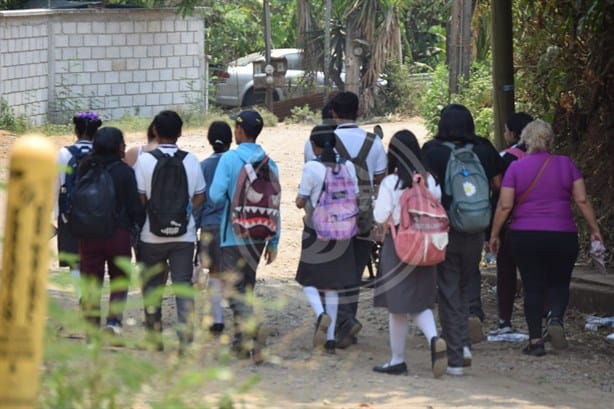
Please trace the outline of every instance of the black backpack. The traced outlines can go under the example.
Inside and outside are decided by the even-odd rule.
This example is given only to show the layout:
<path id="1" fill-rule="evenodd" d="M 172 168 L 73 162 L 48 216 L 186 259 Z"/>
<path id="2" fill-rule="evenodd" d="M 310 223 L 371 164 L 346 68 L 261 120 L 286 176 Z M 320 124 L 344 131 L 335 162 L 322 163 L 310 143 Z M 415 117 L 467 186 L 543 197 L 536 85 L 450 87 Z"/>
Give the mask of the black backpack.
<path id="1" fill-rule="evenodd" d="M 64 183 L 60 188 L 59 197 L 59 208 L 60 214 L 67 218 L 71 210 L 72 199 L 77 181 L 77 169 L 81 160 L 86 156 L 92 152 L 92 145 L 87 144 L 87 145 L 73 145 L 65 147 L 70 152 L 71 157 L 66 166 L 65 178 Z"/>
<path id="2" fill-rule="evenodd" d="M 85 239 L 107 239 L 112 237 L 117 226 L 117 198 L 114 183 L 109 170 L 120 162 L 116 161 L 106 166 L 102 164 L 94 163 L 78 180 L 72 196 L 72 205 L 68 217 L 70 231 L 75 237 Z"/>
<path id="3" fill-rule="evenodd" d="M 177 237 L 186 233 L 190 217 L 190 197 L 188 191 L 188 180 L 183 161 L 187 154 L 187 151 L 177 150 L 174 156 L 163 153 L 160 149 L 148 152 L 156 158 L 157 162 L 153 172 L 151 184 L 151 195 L 147 203 L 147 213 L 149 220 L 150 230 L 154 235 L 162 237 Z"/>

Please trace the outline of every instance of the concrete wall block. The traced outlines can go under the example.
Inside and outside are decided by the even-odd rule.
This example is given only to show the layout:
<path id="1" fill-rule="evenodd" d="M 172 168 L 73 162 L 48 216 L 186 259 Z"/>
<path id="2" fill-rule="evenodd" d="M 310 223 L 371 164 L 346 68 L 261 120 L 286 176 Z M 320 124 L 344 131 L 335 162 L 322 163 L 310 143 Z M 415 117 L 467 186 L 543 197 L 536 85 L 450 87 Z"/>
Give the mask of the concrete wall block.
<path id="1" fill-rule="evenodd" d="M 139 66 L 140 60 L 135 58 L 130 58 L 126 60 L 127 66 L 126 64 L 126 69 L 128 70 L 135 71 L 139 69 Z"/>
<path id="2" fill-rule="evenodd" d="M 154 62 L 153 64 L 154 59 L 150 58 L 143 58 L 139 60 L 139 68 L 142 70 L 148 70 L 153 68 Z"/>
<path id="3" fill-rule="evenodd" d="M 107 23 L 103 21 L 93 21 L 92 24 L 92 33 L 97 34 L 105 34 L 106 32 Z"/>
<path id="4" fill-rule="evenodd" d="M 98 44 L 98 36 L 93 34 L 88 34 L 83 36 L 83 43 L 84 47 L 96 47 Z"/>
<path id="5" fill-rule="evenodd" d="M 174 32 L 175 30 L 175 20 L 173 19 L 167 18 L 161 22 L 161 31 L 166 32 Z"/>
<path id="6" fill-rule="evenodd" d="M 120 27 L 121 23 L 118 21 L 116 21 L 111 20 L 106 22 L 106 26 L 105 31 L 110 34 L 115 34 L 120 33 Z"/>
<path id="7" fill-rule="evenodd" d="M 147 46 L 155 44 L 154 39 L 154 35 L 149 33 L 145 34 L 141 34 L 140 37 L 140 43 L 141 45 L 145 45 Z"/>
<path id="8" fill-rule="evenodd" d="M 187 53 L 187 46 L 184 44 L 175 44 L 173 47 L 173 55 L 178 56 L 185 56 Z"/>
<path id="9" fill-rule="evenodd" d="M 133 47 L 127 46 L 125 47 L 120 47 L 120 57 L 123 58 L 130 58 L 134 56 L 133 53 Z"/>
<path id="10" fill-rule="evenodd" d="M 181 33 L 175 32 L 168 34 L 168 43 L 171 44 L 177 44 L 181 42 Z"/>
<path id="11" fill-rule="evenodd" d="M 148 22 L 148 32 L 153 33 L 159 33 L 161 30 L 161 22 L 158 20 L 153 20 Z"/>
<path id="12" fill-rule="evenodd" d="M 117 83 L 119 84 L 111 84 L 111 95 L 118 96 L 124 95 L 125 93 L 125 84 Z"/>
<path id="13" fill-rule="evenodd" d="M 73 60 L 77 58 L 77 49 L 75 48 L 63 48 L 61 49 L 60 50 L 61 54 L 60 59 L 65 60 Z"/>
<path id="14" fill-rule="evenodd" d="M 98 46 L 101 47 L 107 47 L 112 45 L 112 40 L 113 36 L 108 34 L 102 34 L 97 36 Z"/>
<path id="15" fill-rule="evenodd" d="M 104 47 L 96 47 L 92 49 L 92 58 L 97 59 L 104 59 L 106 56 L 106 51 Z"/>
<path id="16" fill-rule="evenodd" d="M 102 84 L 97 87 L 97 95 L 103 96 L 105 97 L 111 95 L 111 86 L 106 80 L 105 83 Z M 105 76 L 107 75 L 106 73 Z M 106 105 L 109 106 L 111 105 Z"/>
<path id="17" fill-rule="evenodd" d="M 91 84 L 91 74 L 87 73 L 82 73 L 84 74 L 80 74 L 76 79 L 76 83 L 80 85 L 86 85 Z"/>
<path id="18" fill-rule="evenodd" d="M 126 44 L 126 39 L 125 35 L 121 34 L 114 34 L 112 37 L 112 45 L 115 46 L 125 46 Z"/>
<path id="19" fill-rule="evenodd" d="M 193 67 L 195 64 L 193 56 L 185 55 L 184 55 L 180 57 L 181 65 L 182 68 L 191 67 Z"/>
<path id="20" fill-rule="evenodd" d="M 148 47 L 147 48 L 147 56 L 150 57 L 160 57 L 161 55 L 161 45 L 152 45 Z"/>
<path id="21" fill-rule="evenodd" d="M 123 71 L 119 73 L 119 81 L 123 84 L 127 84 L 132 82 L 133 80 L 133 73 L 130 71 Z"/>
<path id="22" fill-rule="evenodd" d="M 144 20 L 134 21 L 134 32 L 137 33 L 146 33 L 147 31 L 147 21 Z"/>
<path id="23" fill-rule="evenodd" d="M 171 57 L 167 59 L 167 64 L 168 68 L 179 68 L 181 65 L 181 58 L 179 57 Z"/>
<path id="24" fill-rule="evenodd" d="M 76 48 L 79 47 L 83 47 L 84 43 L 84 39 L 83 36 L 79 35 L 73 35 L 69 37 L 69 46 L 72 47 Z"/>
<path id="25" fill-rule="evenodd" d="M 186 44 L 186 54 L 188 55 L 200 57 L 203 54 L 199 45 L 192 43 L 188 43 L 190 44 Z"/>
<path id="26" fill-rule="evenodd" d="M 129 95 L 133 96 L 138 94 L 139 90 L 139 88 L 138 83 L 132 82 L 128 83 L 126 83 L 126 94 Z"/>
<path id="27" fill-rule="evenodd" d="M 165 82 L 161 81 L 159 81 L 153 83 L 153 88 L 152 92 L 155 93 L 160 94 L 164 94 L 165 92 Z"/>
<path id="28" fill-rule="evenodd" d="M 153 70 L 148 70 L 146 73 L 146 80 L 154 83 L 154 84 L 160 80 L 160 74 L 159 70 L 155 70 L 151 69 Z"/>
<path id="29" fill-rule="evenodd" d="M 105 73 L 105 82 L 106 84 L 117 83 L 119 80 L 119 73 L 117 72 L 109 72 Z"/>
<path id="30" fill-rule="evenodd" d="M 141 107 L 141 113 L 143 113 L 142 111 L 142 107 L 147 104 L 146 103 L 146 95 L 137 93 L 132 97 L 133 105 L 136 107 Z M 138 84 L 132 84 L 137 86 L 137 91 L 138 89 Z"/>
<path id="31" fill-rule="evenodd" d="M 159 95 L 157 94 L 150 94 L 146 96 L 146 104 L 152 106 L 156 106 L 160 104 L 159 99 Z"/>
<path id="32" fill-rule="evenodd" d="M 77 23 L 73 22 L 64 22 L 62 23 L 61 24 L 61 29 L 63 33 L 68 34 L 76 34 L 77 32 Z"/>
<path id="33" fill-rule="evenodd" d="M 154 42 L 155 44 L 164 45 L 169 43 L 168 38 L 168 34 L 166 33 L 157 33 L 155 34 L 154 35 Z"/>
<path id="34" fill-rule="evenodd" d="M 97 63 L 97 72 L 107 72 L 112 70 L 112 61 L 106 59 L 102 59 L 102 60 L 99 59 L 94 61 Z"/>
<path id="35" fill-rule="evenodd" d="M 77 34 L 88 34 L 92 32 L 92 22 L 88 21 L 81 21 L 77 23 Z"/>
<path id="36" fill-rule="evenodd" d="M 194 42 L 194 34 L 196 33 L 191 32 L 183 31 L 179 34 L 181 34 L 181 43 L 186 44 L 190 44 Z"/>
<path id="37" fill-rule="evenodd" d="M 184 19 L 178 19 L 174 21 L 174 31 L 179 32 L 184 32 L 188 30 L 188 24 L 186 20 Z"/>
<path id="38" fill-rule="evenodd" d="M 95 72 L 97 73 L 92 73 L 91 78 L 92 85 L 93 84 L 104 84 L 105 78 L 105 74 L 102 72 Z"/>
<path id="39" fill-rule="evenodd" d="M 133 105 L 132 96 L 128 95 L 123 95 L 119 97 L 119 106 L 122 107 L 129 108 L 133 107 Z"/>
<path id="40" fill-rule="evenodd" d="M 174 93 L 179 91 L 179 81 L 168 81 L 164 84 L 166 84 L 166 92 L 169 93 Z"/>
<path id="41" fill-rule="evenodd" d="M 119 47 L 106 47 L 106 57 L 112 59 L 121 57 L 120 56 L 120 51 Z"/>
<path id="42" fill-rule="evenodd" d="M 158 69 L 162 69 L 166 68 L 167 64 L 167 60 L 166 59 L 158 58 L 160 59 L 155 59 L 153 60 L 154 64 L 154 68 Z"/>
<path id="43" fill-rule="evenodd" d="M 120 72 L 120 73 L 126 71 L 127 63 L 126 59 L 116 59 L 111 61 L 111 71 Z"/>
<path id="44" fill-rule="evenodd" d="M 134 33 L 131 33 L 126 35 L 126 44 L 130 46 L 135 46 L 140 44 L 140 39 L 139 35 Z"/>
<path id="45" fill-rule="evenodd" d="M 164 70 L 160 70 L 160 80 L 163 81 L 172 81 L 173 79 L 173 70 L 169 69 L 162 69 Z"/>
<path id="46" fill-rule="evenodd" d="M 81 47 L 77 49 L 77 58 L 80 60 L 91 60 L 92 56 L 92 48 L 86 47 Z"/>
<path id="47" fill-rule="evenodd" d="M 120 31 L 118 32 L 125 34 L 134 33 L 134 21 L 128 20 L 126 20 L 121 22 L 120 27 Z"/>
<path id="48" fill-rule="evenodd" d="M 173 45 L 164 45 L 162 46 L 161 47 L 161 57 L 169 57 L 174 55 L 173 52 Z"/>
<path id="49" fill-rule="evenodd" d="M 165 93 L 160 95 L 160 104 L 165 105 L 167 106 L 172 104 L 173 102 L 173 95 L 168 93 Z"/>
<path id="50" fill-rule="evenodd" d="M 139 92 L 144 95 L 151 94 L 153 89 L 153 84 L 150 82 L 143 82 L 139 83 Z"/>

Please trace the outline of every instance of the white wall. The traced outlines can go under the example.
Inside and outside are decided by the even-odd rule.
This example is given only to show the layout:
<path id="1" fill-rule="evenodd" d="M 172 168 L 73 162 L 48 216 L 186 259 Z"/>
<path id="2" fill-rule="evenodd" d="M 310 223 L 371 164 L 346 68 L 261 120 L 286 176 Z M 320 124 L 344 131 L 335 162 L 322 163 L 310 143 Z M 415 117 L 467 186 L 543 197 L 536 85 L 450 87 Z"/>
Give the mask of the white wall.
<path id="1" fill-rule="evenodd" d="M 0 12 L 0 98 L 6 100 L 16 116 L 25 116 L 31 123 L 65 122 L 77 111 L 94 110 L 107 119 L 118 119 L 125 115 L 152 116 L 163 108 L 185 109 L 204 102 L 205 94 L 204 21 L 199 16 L 182 18 L 171 9 L 81 9 L 77 10 L 32 10 Z"/>

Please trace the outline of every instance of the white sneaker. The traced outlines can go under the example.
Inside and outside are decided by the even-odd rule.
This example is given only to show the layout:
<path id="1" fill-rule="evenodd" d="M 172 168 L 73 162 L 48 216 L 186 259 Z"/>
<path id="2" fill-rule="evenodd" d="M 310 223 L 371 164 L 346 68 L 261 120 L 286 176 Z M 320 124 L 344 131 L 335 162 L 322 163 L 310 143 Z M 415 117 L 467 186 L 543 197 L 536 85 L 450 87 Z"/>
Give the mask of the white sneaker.
<path id="1" fill-rule="evenodd" d="M 614 333 L 612 333 L 607 336 L 606 337 L 606 341 L 610 343 L 614 343 Z"/>
<path id="2" fill-rule="evenodd" d="M 472 364 L 472 355 L 471 351 L 468 346 L 464 346 L 463 349 L 463 366 L 466 367 L 470 367 Z"/>
<path id="3" fill-rule="evenodd" d="M 113 324 L 107 324 L 104 329 L 104 332 L 110 335 L 115 336 L 121 336 L 122 332 L 122 330 L 121 326 Z"/>
<path id="4" fill-rule="evenodd" d="M 464 369 L 461 367 L 448 367 L 446 371 L 446 374 L 452 376 L 463 376 L 464 374 Z"/>

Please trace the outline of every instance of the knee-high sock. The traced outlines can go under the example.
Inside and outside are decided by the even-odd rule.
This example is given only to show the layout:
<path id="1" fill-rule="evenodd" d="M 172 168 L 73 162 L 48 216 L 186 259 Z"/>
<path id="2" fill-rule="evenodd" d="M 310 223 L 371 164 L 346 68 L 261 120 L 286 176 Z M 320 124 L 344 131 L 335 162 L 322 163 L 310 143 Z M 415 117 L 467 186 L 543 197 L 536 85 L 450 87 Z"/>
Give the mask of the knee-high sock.
<path id="1" fill-rule="evenodd" d="M 327 290 L 329 291 L 325 291 L 325 299 L 326 311 L 331 319 L 331 323 L 327 331 L 327 340 L 335 340 L 335 330 L 338 310 L 339 296 L 337 291 Z"/>
<path id="2" fill-rule="evenodd" d="M 307 287 L 303 287 L 303 291 L 317 317 L 324 312 L 324 307 L 323 307 L 319 292 L 316 287 L 308 286 Z"/>
<path id="3" fill-rule="evenodd" d="M 430 341 L 433 337 L 437 336 L 437 330 L 435 321 L 433 313 L 431 309 L 427 309 L 417 314 L 413 314 L 412 318 L 414 322 L 423 333 L 425 337 L 430 346 Z"/>
<path id="4" fill-rule="evenodd" d="M 404 362 L 404 354 L 409 325 L 408 323 L 407 314 L 397 314 L 389 313 L 389 329 L 391 354 L 390 366 Z"/>
<path id="5" fill-rule="evenodd" d="M 75 289 L 79 300 L 80 301 L 82 296 L 81 287 L 80 274 L 80 270 L 79 268 L 75 268 L 70 270 L 71 277 L 75 285 Z"/>
<path id="6" fill-rule="evenodd" d="M 222 302 L 223 296 L 223 281 L 218 278 L 214 278 L 210 277 L 208 280 L 208 288 L 211 313 L 213 319 L 213 323 L 222 323 L 224 322 Z"/>

